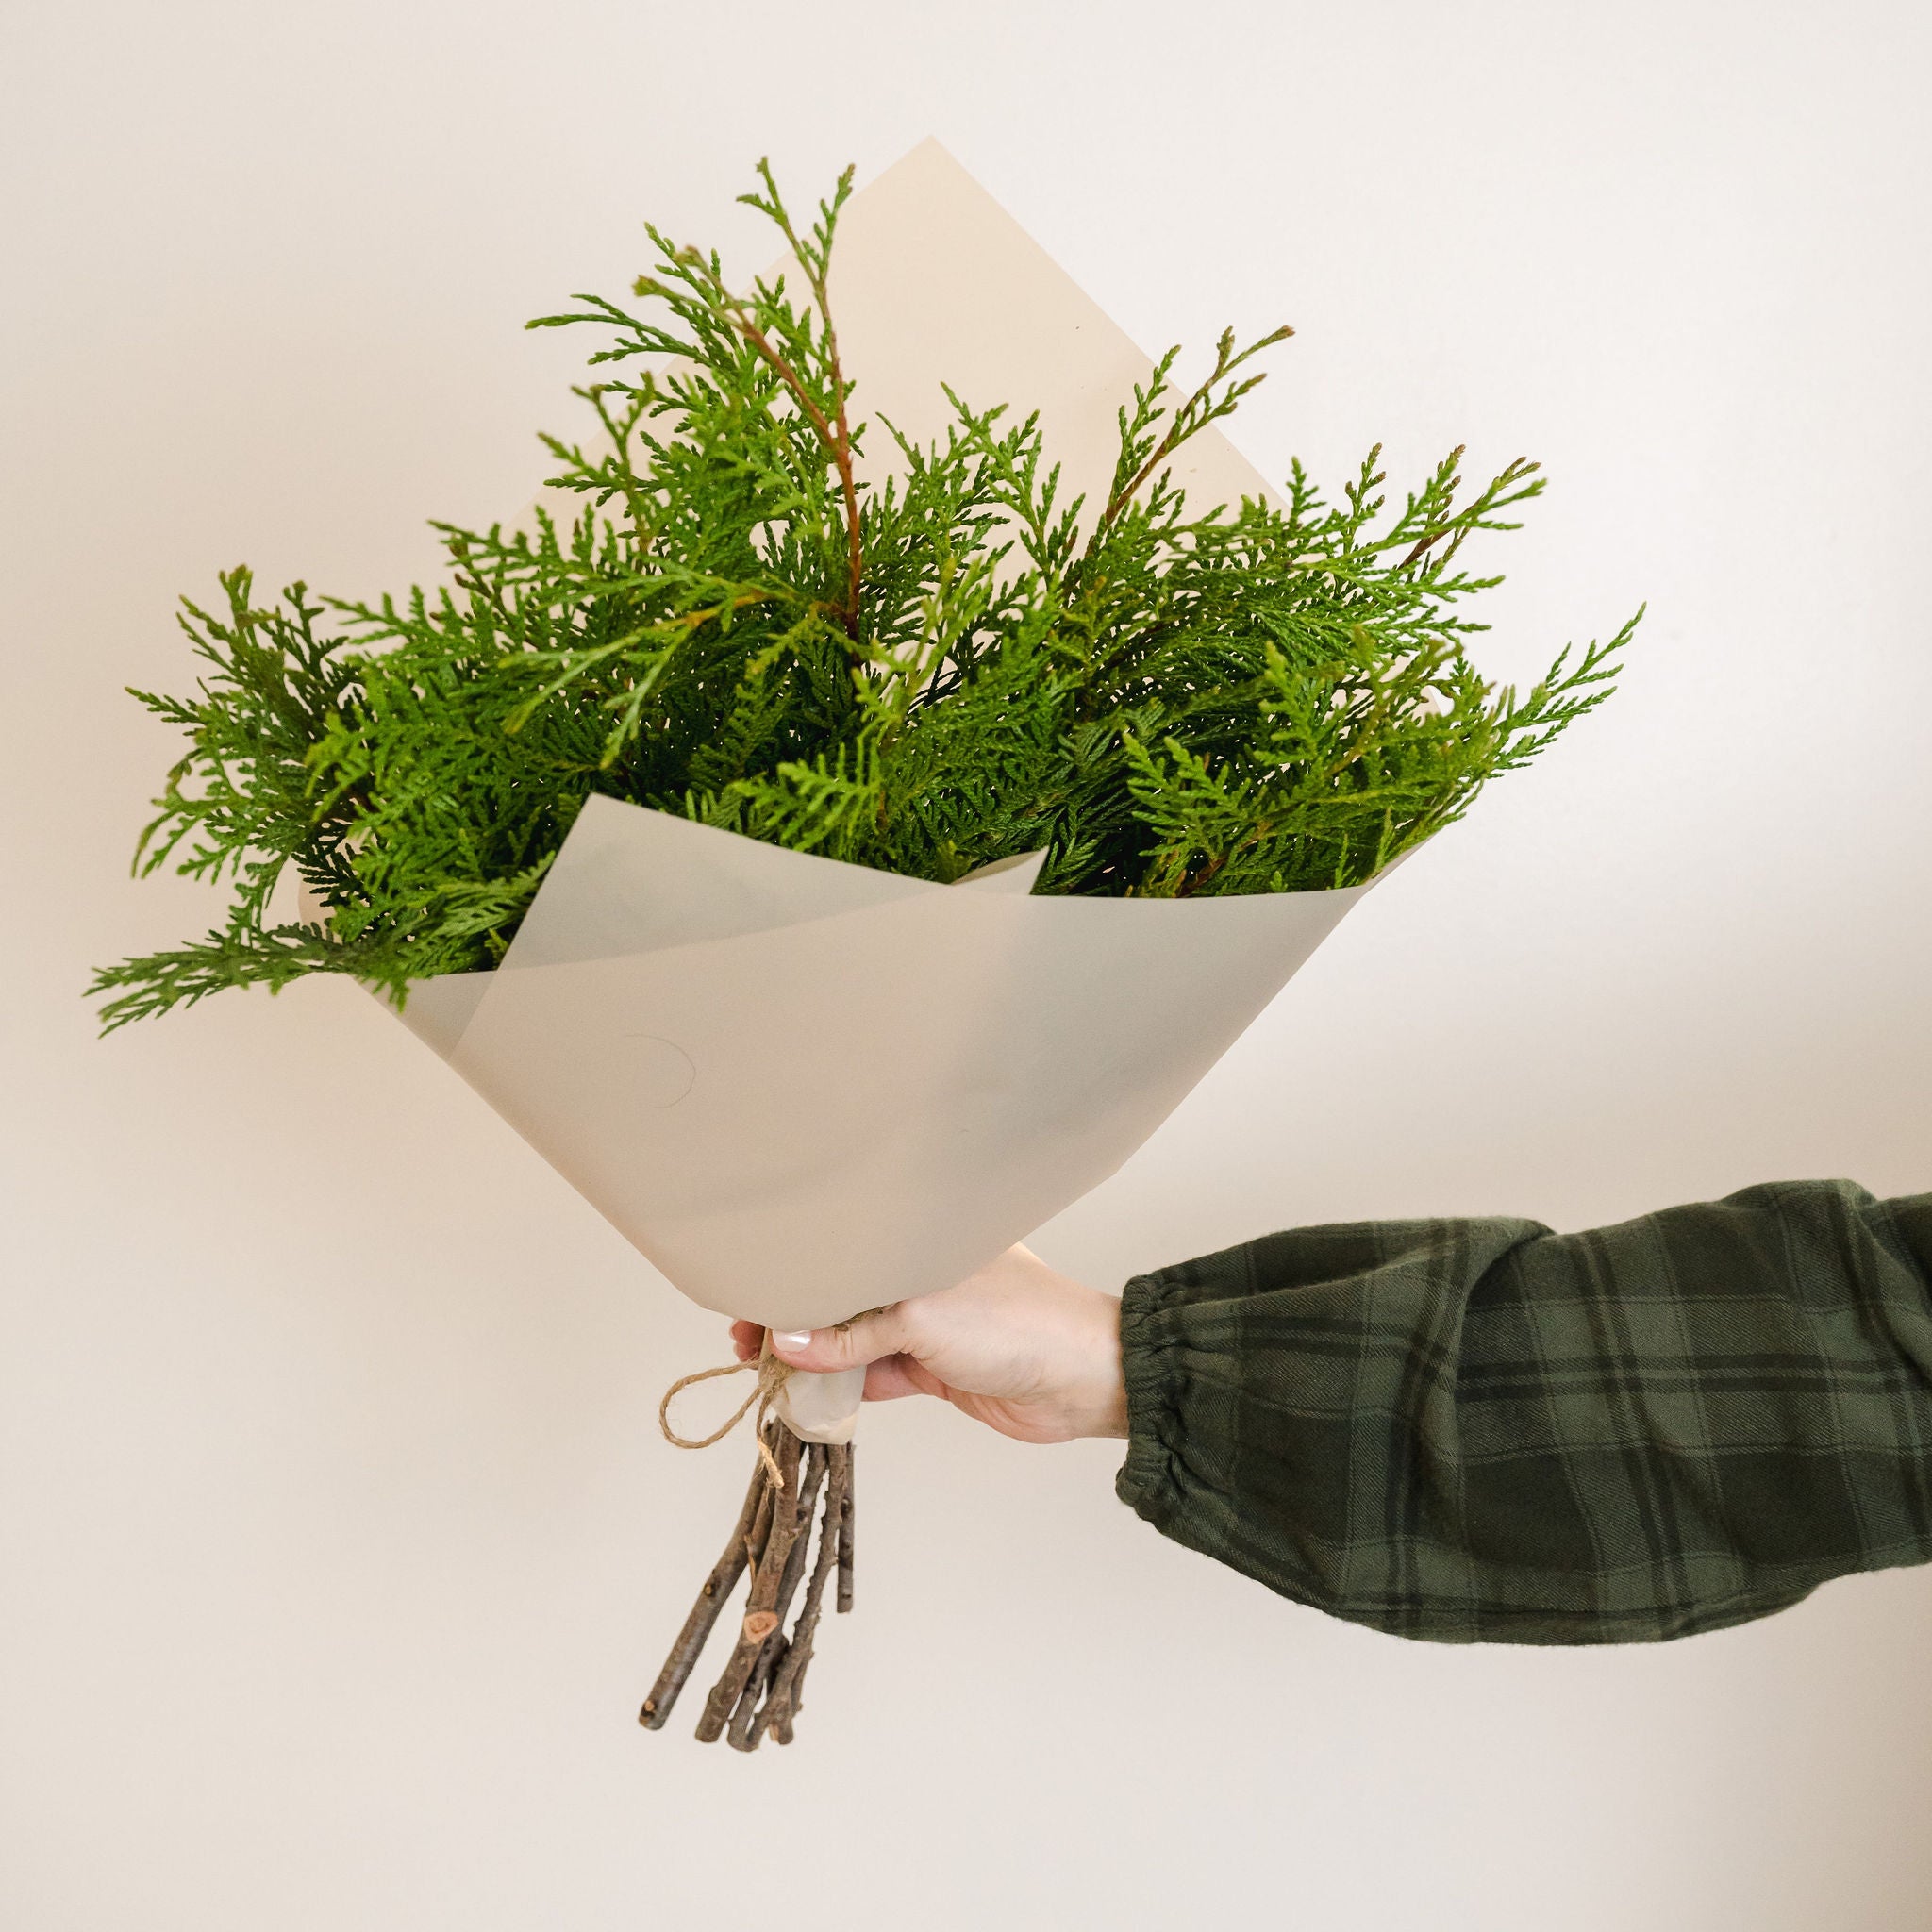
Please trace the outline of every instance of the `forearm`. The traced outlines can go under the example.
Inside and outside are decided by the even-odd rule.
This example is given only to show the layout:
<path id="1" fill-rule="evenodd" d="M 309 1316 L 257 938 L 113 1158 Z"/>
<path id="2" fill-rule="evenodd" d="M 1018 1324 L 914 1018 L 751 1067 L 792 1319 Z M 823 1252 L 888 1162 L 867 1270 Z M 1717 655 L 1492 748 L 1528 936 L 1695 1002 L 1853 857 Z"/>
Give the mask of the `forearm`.
<path id="1" fill-rule="evenodd" d="M 1365 1224 L 1285 1233 L 1129 1283 L 1122 1316 L 1132 1440 L 1119 1492 L 1156 1526 L 1299 1600 L 1384 1630 L 1432 1640 L 1593 1642 L 1677 1637 L 1782 1608 L 1834 1574 L 1932 1558 L 1932 1195 L 1883 1204 L 1842 1183 L 1777 1185 L 1575 1236 L 1506 1219 Z"/>

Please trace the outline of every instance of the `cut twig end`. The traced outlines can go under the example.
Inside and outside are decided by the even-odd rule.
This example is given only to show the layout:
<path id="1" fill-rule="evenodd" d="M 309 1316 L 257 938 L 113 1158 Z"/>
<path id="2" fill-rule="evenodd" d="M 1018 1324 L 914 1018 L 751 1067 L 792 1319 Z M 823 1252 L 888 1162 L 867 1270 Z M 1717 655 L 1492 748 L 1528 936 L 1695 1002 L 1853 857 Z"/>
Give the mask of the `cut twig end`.
<path id="1" fill-rule="evenodd" d="M 743 1619 L 742 1633 L 745 1641 L 761 1642 L 778 1627 L 780 1620 L 776 1612 L 767 1609 L 750 1611 Z"/>

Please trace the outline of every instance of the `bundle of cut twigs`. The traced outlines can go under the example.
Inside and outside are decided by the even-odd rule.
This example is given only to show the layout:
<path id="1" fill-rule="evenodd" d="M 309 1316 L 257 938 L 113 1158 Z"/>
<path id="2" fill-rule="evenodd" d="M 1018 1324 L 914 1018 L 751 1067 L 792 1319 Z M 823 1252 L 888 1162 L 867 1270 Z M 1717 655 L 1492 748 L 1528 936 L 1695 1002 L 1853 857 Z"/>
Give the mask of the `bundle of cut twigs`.
<path id="1" fill-rule="evenodd" d="M 836 1571 L 836 1609 L 849 1612 L 853 1598 L 853 1446 L 802 1442 L 774 1414 L 760 1422 L 759 1454 L 741 1510 L 724 1550 L 699 1590 L 695 1604 L 640 1713 L 640 1723 L 652 1730 L 662 1727 L 741 1574 L 750 1572 L 750 1586 L 736 1644 L 722 1674 L 708 1697 L 695 1732 L 701 1742 L 725 1739 L 736 1750 L 754 1751 L 768 1732 L 781 1744 L 791 1743 L 824 1595 Z M 784 1626 L 795 1598 L 799 1607 L 789 1633 Z"/>

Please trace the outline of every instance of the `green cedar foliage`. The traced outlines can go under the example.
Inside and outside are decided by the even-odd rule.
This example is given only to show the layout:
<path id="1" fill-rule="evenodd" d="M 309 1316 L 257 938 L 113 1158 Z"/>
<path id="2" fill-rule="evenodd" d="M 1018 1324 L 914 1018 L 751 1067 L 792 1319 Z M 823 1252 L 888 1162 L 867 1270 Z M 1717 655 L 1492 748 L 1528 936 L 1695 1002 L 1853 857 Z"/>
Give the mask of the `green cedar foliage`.
<path id="1" fill-rule="evenodd" d="M 1007 855 L 1045 849 L 1041 892 L 1165 896 L 1354 885 L 1461 814 L 1490 776 L 1524 763 L 1606 695 L 1628 632 L 1557 663 L 1525 697 L 1488 687 L 1465 654 L 1465 599 L 1495 582 L 1457 564 L 1471 533 L 1516 527 L 1510 514 L 1542 486 L 1524 461 L 1465 497 L 1453 454 L 1391 511 L 1374 452 L 1334 502 L 1295 467 L 1281 506 L 1254 501 L 1191 517 L 1168 467 L 1175 451 L 1260 381 L 1249 359 L 1287 329 L 1241 349 L 1225 334 L 1206 381 L 1180 396 L 1171 352 L 1120 414 L 1120 451 L 1107 502 L 1063 501 L 1036 421 L 959 400 L 944 441 L 915 447 L 886 420 L 856 421 L 825 287 L 848 174 L 801 234 L 763 163 L 760 192 L 742 197 L 776 225 L 803 273 L 799 300 L 778 279 L 738 296 L 711 256 L 650 232 L 657 265 L 634 286 L 642 313 L 595 296 L 530 326 L 598 325 L 605 379 L 580 391 L 599 432 L 588 446 L 544 438 L 581 509 L 525 530 L 444 526 L 449 581 L 373 604 L 313 598 L 301 584 L 263 606 L 244 568 L 223 576 L 224 603 L 182 617 L 206 671 L 192 699 L 135 693 L 189 737 L 135 860 L 233 885 L 227 924 L 197 943 L 124 962 L 96 976 L 108 1029 L 229 986 L 342 971 L 400 996 L 409 979 L 496 963 L 587 794 L 594 791 L 800 850 L 943 882 Z M 328 910 L 321 924 L 270 924 L 270 891 L 291 864 Z M 893 480 L 868 487 L 854 473 L 863 444 L 894 441 Z"/>

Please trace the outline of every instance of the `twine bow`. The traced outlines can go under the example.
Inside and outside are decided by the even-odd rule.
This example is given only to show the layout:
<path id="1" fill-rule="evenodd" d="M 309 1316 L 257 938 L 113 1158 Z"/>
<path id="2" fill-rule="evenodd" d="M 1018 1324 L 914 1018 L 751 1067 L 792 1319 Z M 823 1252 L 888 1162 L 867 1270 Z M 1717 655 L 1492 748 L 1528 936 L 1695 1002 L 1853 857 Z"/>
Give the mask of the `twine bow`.
<path id="1" fill-rule="evenodd" d="M 792 1372 L 791 1367 L 772 1354 L 768 1329 L 758 1357 L 752 1360 L 741 1360 L 689 1374 L 673 1382 L 660 1401 L 658 1418 L 662 1436 L 675 1446 L 689 1450 L 703 1449 L 723 1441 L 756 1406 L 754 1425 L 759 1456 L 772 1485 L 780 1491 L 786 1488 L 782 1473 L 766 1439 L 765 1425 L 773 1402 Z M 691 1439 L 678 1434 L 669 1421 L 669 1408 L 675 1397 L 691 1385 L 749 1370 L 757 1371 L 757 1385 L 725 1422 L 705 1438 Z"/>

